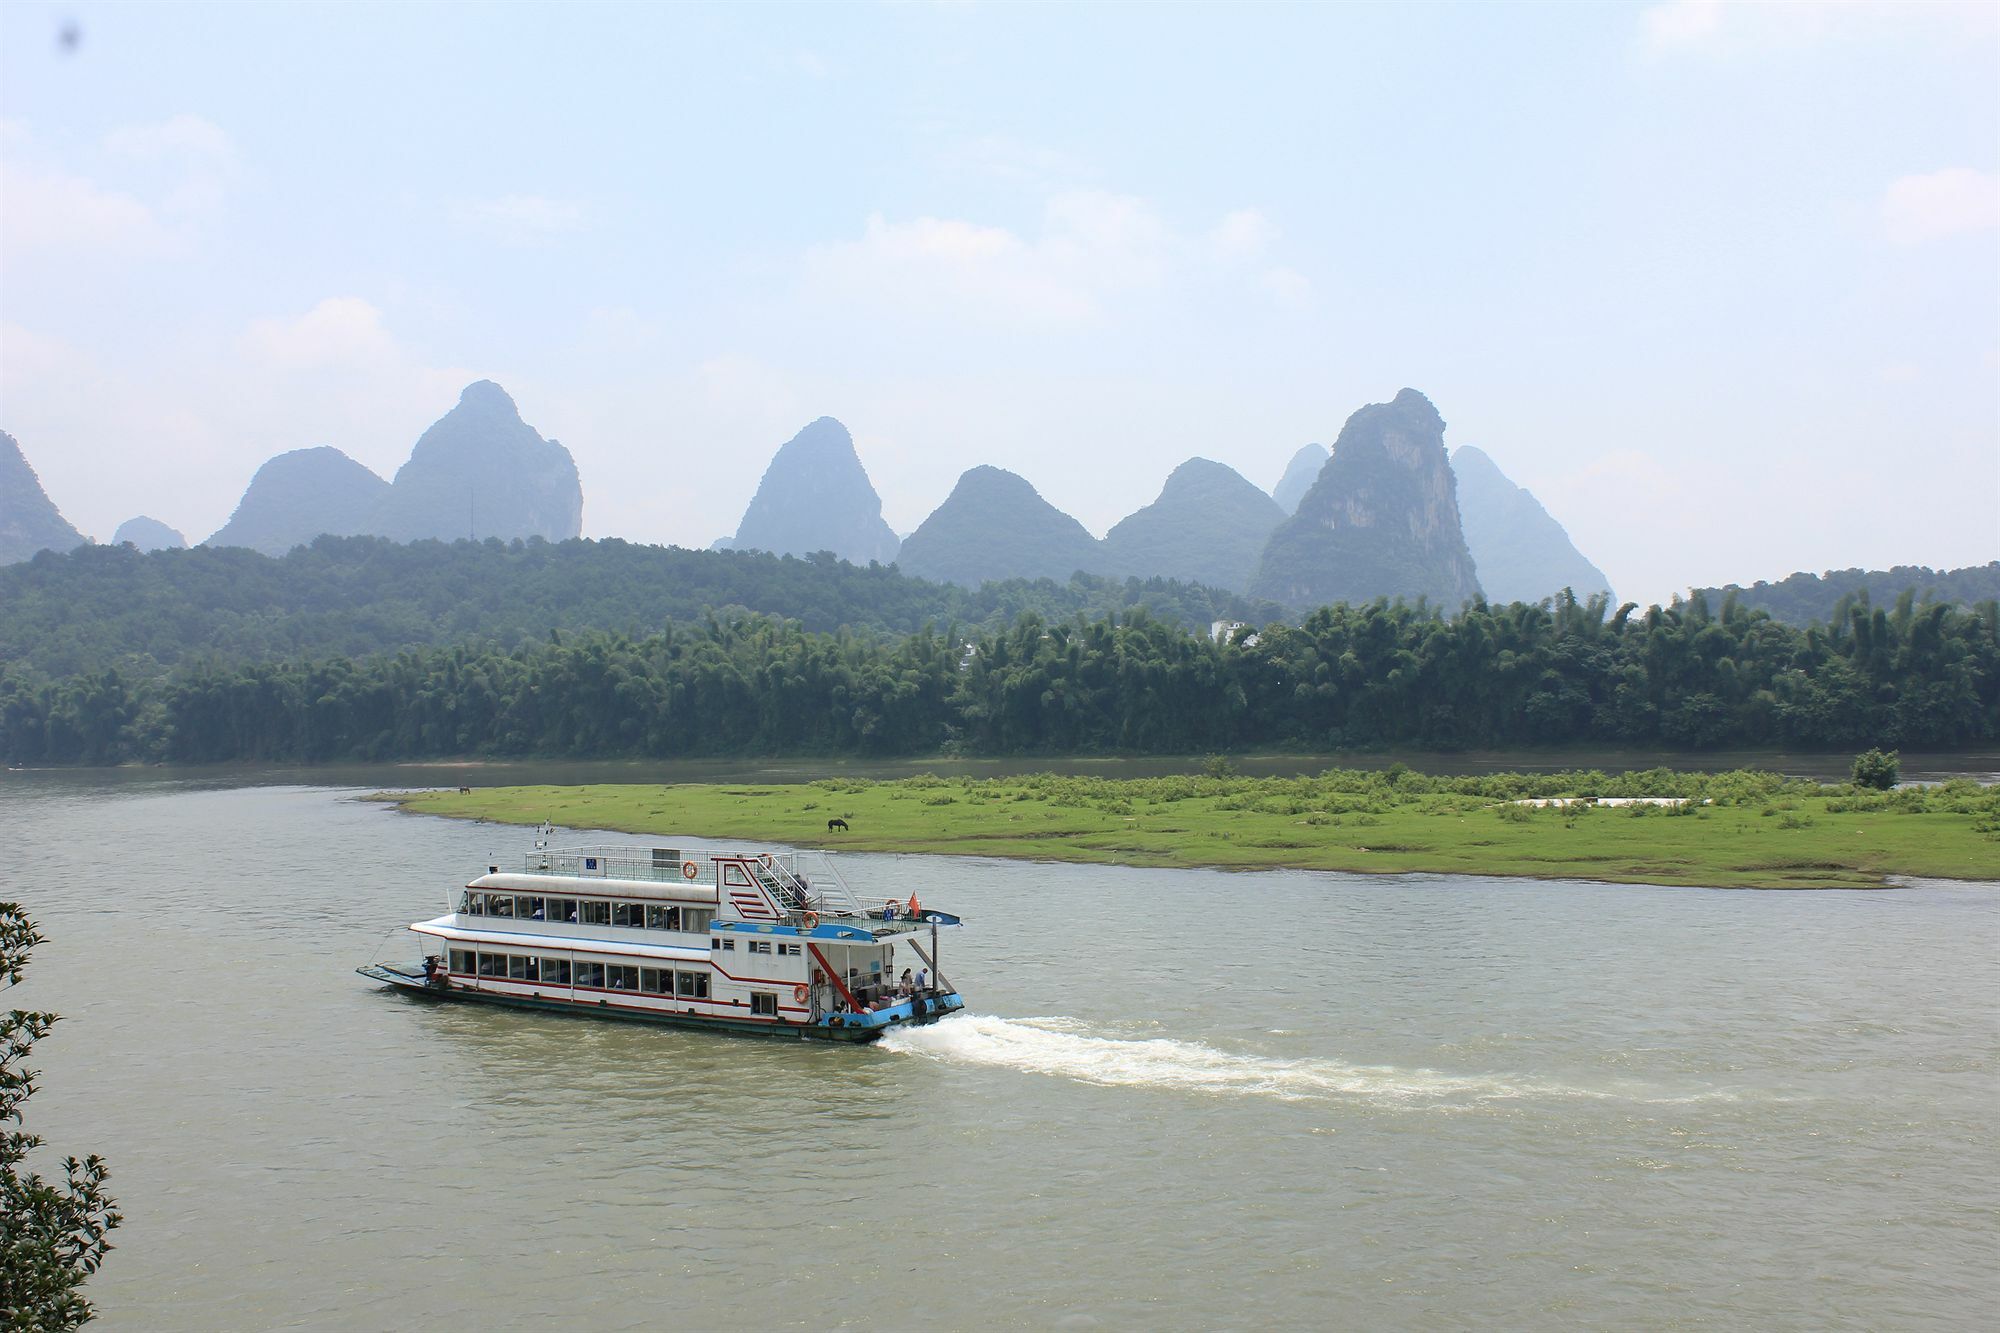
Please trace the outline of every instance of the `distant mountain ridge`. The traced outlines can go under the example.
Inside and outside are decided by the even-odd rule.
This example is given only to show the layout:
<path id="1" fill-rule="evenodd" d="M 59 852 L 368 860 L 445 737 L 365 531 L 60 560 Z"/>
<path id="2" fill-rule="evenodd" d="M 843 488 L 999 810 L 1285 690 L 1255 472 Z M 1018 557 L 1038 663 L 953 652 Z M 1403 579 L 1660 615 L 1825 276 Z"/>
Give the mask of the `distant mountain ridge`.
<path id="1" fill-rule="evenodd" d="M 1450 614 L 1481 590 L 1461 527 L 1455 482 L 1443 441 L 1445 423 L 1425 395 L 1406 387 L 1389 403 L 1364 406 L 1349 417 L 1326 464 L 1294 513 L 1274 530 L 1249 591 L 1300 610 L 1336 602 L 1359 604 L 1381 597 L 1427 600 Z"/>
<path id="2" fill-rule="evenodd" d="M 1186 460 L 1168 477 L 1157 500 L 1116 524 L 1103 539 L 1102 553 L 1111 568 L 1136 575 L 1165 577 L 1240 592 L 1246 591 L 1270 534 L 1286 515 L 1277 502 L 1230 467 L 1199 457 Z"/>
<path id="3" fill-rule="evenodd" d="M 380 508 L 390 492 L 390 484 L 336 448 L 320 446 L 278 454 L 259 467 L 229 521 L 202 544 L 214 547 L 240 546 L 276 556 L 311 542 L 319 535 L 349 536 L 372 532 Z"/>
<path id="4" fill-rule="evenodd" d="M 1529 491 L 1513 483 L 1483 451 L 1469 445 L 1457 447 L 1450 455 L 1464 537 L 1473 557 L 1481 589 L 1490 601 L 1536 603 L 1570 589 L 1580 601 L 1600 593 L 1612 602 L 1610 584 L 1604 574 L 1577 550 L 1565 530 Z"/>
<path id="5" fill-rule="evenodd" d="M 522 420 L 512 397 L 494 381 L 480 380 L 465 388 L 458 403 L 419 438 L 408 461 L 400 469 L 368 530 L 396 541 L 498 537 L 504 540 L 537 536 L 556 542 L 581 535 L 582 496 L 579 475 L 570 453 L 555 440 L 546 440 Z"/>
<path id="6" fill-rule="evenodd" d="M 964 472 L 947 498 L 902 544 L 897 563 L 905 574 L 976 589 L 983 582 L 1016 578 L 1068 581 L 1073 572 L 1104 573 L 1108 564 L 1099 543 L 1078 521 L 1049 504 L 1024 478 L 1000 468 L 982 465 Z"/>
<path id="7" fill-rule="evenodd" d="M 1293 455 L 1279 481 L 1271 493 L 1275 501 L 1287 515 L 1295 512 L 1304 496 L 1311 487 L 1331 454 L 1324 445 L 1311 443 L 1304 446 Z"/>
<path id="8" fill-rule="evenodd" d="M 1914 593 L 1918 602 L 1936 601 L 1968 608 L 2000 600 L 2000 559 L 1983 565 L 1944 570 L 1921 566 L 1896 566 L 1886 570 L 1847 569 L 1816 574 L 1802 571 L 1775 582 L 1758 581 L 1747 587 L 1733 584 L 1691 591 L 1716 608 L 1732 595 L 1745 608 L 1767 612 L 1773 619 L 1799 627 L 1830 622 L 1841 599 L 1866 594 L 1872 607 L 1889 609 L 1906 590 Z"/>
<path id="9" fill-rule="evenodd" d="M 131 545 L 143 552 L 161 549 L 180 549 L 187 545 L 184 534 L 159 520 L 142 515 L 127 520 L 118 527 L 112 539 L 112 545 Z"/>
<path id="10" fill-rule="evenodd" d="M 16 438 L 0 430 L 0 565 L 26 560 L 42 549 L 67 552 L 89 540 L 67 522 L 43 489 L 35 471 L 28 462 Z"/>
<path id="11" fill-rule="evenodd" d="M 893 563 L 901 543 L 881 515 L 881 501 L 860 461 L 847 428 L 833 417 L 820 417 L 805 427 L 775 452 L 728 548 L 800 555 L 825 550 L 862 567 L 872 562 Z"/>

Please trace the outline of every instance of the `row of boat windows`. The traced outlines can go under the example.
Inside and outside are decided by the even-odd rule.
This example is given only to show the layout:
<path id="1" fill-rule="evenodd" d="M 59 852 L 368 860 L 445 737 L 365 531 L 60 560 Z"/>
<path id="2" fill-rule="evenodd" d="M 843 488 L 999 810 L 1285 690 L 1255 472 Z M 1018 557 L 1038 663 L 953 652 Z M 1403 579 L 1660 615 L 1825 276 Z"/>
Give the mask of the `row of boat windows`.
<path id="1" fill-rule="evenodd" d="M 705 999 L 709 996 L 709 975 L 705 972 L 579 961 L 564 958 L 453 949 L 448 956 L 452 974 L 554 985 L 629 991 L 647 995 Z"/>
<path id="2" fill-rule="evenodd" d="M 459 912 L 464 915 L 688 932 L 706 932 L 714 915 L 714 909 L 607 900 L 537 897 L 469 891 L 462 897 Z"/>

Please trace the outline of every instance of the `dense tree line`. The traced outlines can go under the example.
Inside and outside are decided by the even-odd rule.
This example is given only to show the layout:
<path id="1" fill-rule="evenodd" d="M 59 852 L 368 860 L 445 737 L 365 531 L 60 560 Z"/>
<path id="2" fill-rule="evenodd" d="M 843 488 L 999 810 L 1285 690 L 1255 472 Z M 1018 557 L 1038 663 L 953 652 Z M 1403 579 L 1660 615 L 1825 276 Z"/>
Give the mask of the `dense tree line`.
<path id="1" fill-rule="evenodd" d="M 2000 739 L 2000 608 L 1990 601 L 1971 612 L 1903 597 L 1889 610 L 1854 601 L 1834 624 L 1796 630 L 1731 600 L 1714 612 L 1703 597 L 1642 613 L 1564 598 L 1546 605 L 1471 606 L 1452 620 L 1403 603 L 1332 607 L 1216 642 L 1143 611 L 1054 621 L 1029 611 L 998 630 L 920 629 L 908 635 L 813 631 L 793 621 L 747 616 L 669 625 L 655 633 L 561 632 L 516 648 L 420 647 L 384 654 L 238 663 L 207 657 L 160 676 L 134 676 L 111 667 L 54 678 L 19 665 L 0 666 L 0 757 L 17 762 L 381 760 L 466 755 L 618 756 L 1124 752 L 1183 753 L 1254 748 L 1320 749 L 1401 744 L 1441 748 L 1600 743 L 1639 746 L 1955 747 Z"/>
<path id="2" fill-rule="evenodd" d="M 1078 576 L 1067 582 L 1011 580 L 973 590 L 906 577 L 893 567 L 859 567 L 825 556 L 803 558 L 640 545 L 618 540 L 396 543 L 376 537 L 323 537 L 278 559 L 243 548 L 198 548 L 140 553 L 129 547 L 88 546 L 0 568 L 0 662 L 27 666 L 51 676 L 83 675 L 115 667 L 124 675 L 148 675 L 198 659 L 242 662 L 277 658 L 363 656 L 411 647 L 471 643 L 507 653 L 544 638 L 550 629 L 616 631 L 639 638 L 672 623 L 746 612 L 794 620 L 809 631 L 870 630 L 907 635 L 927 623 L 1001 627 L 1028 610 L 1050 618 L 1099 617 L 1141 605 L 1173 623 L 1204 629 L 1213 619 L 1263 619 L 1279 611 L 1229 593 L 1171 581 Z"/>
<path id="3" fill-rule="evenodd" d="M 1920 601 L 1952 602 L 1964 610 L 2000 598 L 2000 560 L 1981 565 L 1943 571 L 1922 566 L 1897 566 L 1887 570 L 1846 569 L 1819 574 L 1800 572 L 1775 582 L 1759 581 L 1747 588 L 1734 585 L 1700 591 L 1714 605 L 1733 595 L 1746 608 L 1768 612 L 1774 619 L 1796 626 L 1833 623 L 1846 613 L 1843 604 L 1864 597 L 1878 604 L 1890 604 L 1905 591 L 1914 591 Z"/>

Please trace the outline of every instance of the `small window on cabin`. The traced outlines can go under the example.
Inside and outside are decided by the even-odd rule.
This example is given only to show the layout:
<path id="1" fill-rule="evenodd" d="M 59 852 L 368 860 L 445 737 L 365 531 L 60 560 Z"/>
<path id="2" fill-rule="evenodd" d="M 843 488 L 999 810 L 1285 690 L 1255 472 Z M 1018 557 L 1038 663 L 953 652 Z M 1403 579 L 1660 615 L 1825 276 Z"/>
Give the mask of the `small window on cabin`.
<path id="1" fill-rule="evenodd" d="M 541 978 L 544 983 L 569 986 L 571 979 L 571 965 L 569 959 L 543 957 L 541 961 Z"/>
<path id="2" fill-rule="evenodd" d="M 706 973 L 683 971 L 677 973 L 677 991 L 680 997 L 688 998 L 707 999 L 709 992 L 709 979 Z"/>
<path id="3" fill-rule="evenodd" d="M 451 971 L 458 974 L 472 974 L 475 966 L 473 952 L 464 950 L 451 950 L 449 966 Z"/>
<path id="4" fill-rule="evenodd" d="M 462 895 L 459 904 L 458 911 L 463 914 L 474 915 L 483 915 L 483 899 L 484 895 L 468 891 Z"/>
<path id="5" fill-rule="evenodd" d="M 775 1016 L 777 1012 L 777 995 L 772 992 L 753 992 L 751 997 L 752 1005 L 752 1014 L 759 1016 Z"/>
<path id="6" fill-rule="evenodd" d="M 680 929 L 679 918 L 678 908 L 650 905 L 646 909 L 646 927 L 655 930 L 676 930 Z"/>
<path id="7" fill-rule="evenodd" d="M 511 918 L 514 914 L 514 900 L 511 895 L 496 895 L 489 895 L 488 910 L 488 915 L 498 917 Z"/>
<path id="8" fill-rule="evenodd" d="M 516 901 L 516 915 L 518 919 L 544 920 L 544 903 L 542 899 L 530 897 L 518 897 Z"/>
<path id="9" fill-rule="evenodd" d="M 601 963 L 577 962 L 574 968 L 575 984 L 580 987 L 602 988 L 605 984 L 605 967 Z"/>
<path id="10" fill-rule="evenodd" d="M 611 919 L 611 904 L 606 901 L 585 900 L 580 903 L 580 919 L 583 924 L 608 925 Z"/>
<path id="11" fill-rule="evenodd" d="M 538 961 L 534 956 L 509 956 L 509 979 L 535 982 L 540 980 Z"/>
<path id="12" fill-rule="evenodd" d="M 644 927 L 644 905 L 622 902 L 616 902 L 611 905 L 611 924 L 620 927 Z"/>
<path id="13" fill-rule="evenodd" d="M 724 951 L 734 951 L 737 943 L 733 937 L 716 937 L 711 941 Z"/>
<path id="14" fill-rule="evenodd" d="M 681 908 L 682 927 L 683 931 L 699 933 L 707 931 L 715 914 L 711 909 L 692 908 Z"/>
<path id="15" fill-rule="evenodd" d="M 504 956 L 482 952 L 477 955 L 477 972 L 480 977 L 487 977 L 499 975 L 504 976 Z"/>
<path id="16" fill-rule="evenodd" d="M 642 993 L 655 995 L 672 993 L 672 971 L 648 967 L 640 969 L 639 989 Z"/>
<path id="17" fill-rule="evenodd" d="M 772 945 L 770 941 L 760 940 L 753 940 L 748 943 L 748 951 L 752 953 L 768 954 L 772 953 Z"/>
<path id="18" fill-rule="evenodd" d="M 724 865 L 724 885 L 735 887 L 751 887 L 751 881 L 739 864 L 729 863 Z"/>
<path id="19" fill-rule="evenodd" d="M 630 965 L 611 965 L 607 968 L 608 988 L 616 990 L 637 991 L 639 987 L 639 967 Z"/>
<path id="20" fill-rule="evenodd" d="M 781 945 L 781 953 L 791 956 L 802 956 L 803 948 L 802 944 L 793 943 Z"/>
<path id="21" fill-rule="evenodd" d="M 546 920 L 574 923 L 577 919 L 576 901 L 562 898 L 550 898 L 545 901 Z"/>

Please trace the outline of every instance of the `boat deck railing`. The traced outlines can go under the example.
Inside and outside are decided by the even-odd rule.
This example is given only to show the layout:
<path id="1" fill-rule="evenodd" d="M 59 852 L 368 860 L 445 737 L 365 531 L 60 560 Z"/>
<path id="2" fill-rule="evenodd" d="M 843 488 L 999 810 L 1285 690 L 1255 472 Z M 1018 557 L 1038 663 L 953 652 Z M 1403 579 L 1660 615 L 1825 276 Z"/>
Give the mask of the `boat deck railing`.
<path id="1" fill-rule="evenodd" d="M 755 866 L 760 883 L 781 910 L 794 916 L 810 911 L 824 917 L 864 917 L 870 913 L 824 853 L 791 851 L 760 854 L 745 852 L 714 853 L 671 847 L 635 847 L 628 844 L 537 849 L 524 858 L 523 873 L 680 883 L 685 881 L 683 864 L 691 861 L 708 869 L 695 879 L 713 881 L 715 857 L 746 858 Z"/>

